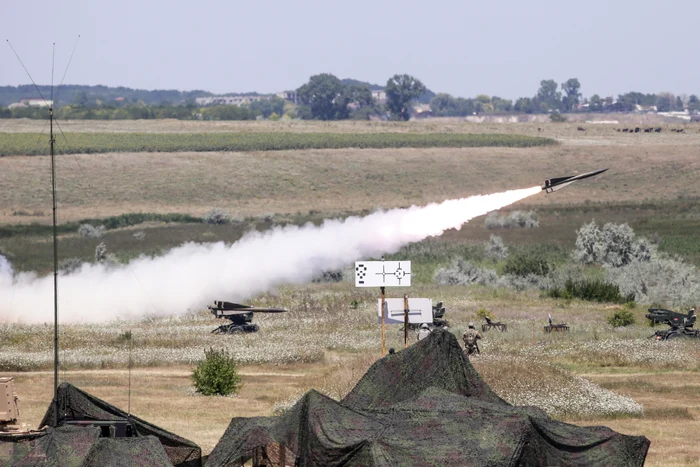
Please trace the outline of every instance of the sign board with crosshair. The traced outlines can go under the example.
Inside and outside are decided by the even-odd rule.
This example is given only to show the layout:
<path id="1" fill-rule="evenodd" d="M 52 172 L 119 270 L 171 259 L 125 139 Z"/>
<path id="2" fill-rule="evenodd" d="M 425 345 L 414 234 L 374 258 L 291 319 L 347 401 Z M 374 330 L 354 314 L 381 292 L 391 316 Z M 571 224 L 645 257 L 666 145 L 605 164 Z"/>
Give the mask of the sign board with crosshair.
<path id="1" fill-rule="evenodd" d="M 411 286 L 411 261 L 359 261 L 355 263 L 355 287 L 406 287 Z"/>
<path id="2" fill-rule="evenodd" d="M 427 298 L 408 298 L 409 311 L 408 316 L 409 323 L 417 324 L 422 323 L 433 323 L 432 300 Z M 404 324 L 404 298 L 387 298 L 385 301 L 385 324 Z M 381 299 L 378 299 L 377 309 L 378 313 L 378 321 L 381 325 Z"/>

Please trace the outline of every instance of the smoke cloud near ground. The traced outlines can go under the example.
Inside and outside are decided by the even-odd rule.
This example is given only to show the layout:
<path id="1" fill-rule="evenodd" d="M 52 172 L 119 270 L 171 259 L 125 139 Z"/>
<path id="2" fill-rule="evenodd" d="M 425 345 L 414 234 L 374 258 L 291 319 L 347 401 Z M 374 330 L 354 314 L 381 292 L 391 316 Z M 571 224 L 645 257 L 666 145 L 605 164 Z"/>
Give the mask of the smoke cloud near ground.
<path id="1" fill-rule="evenodd" d="M 383 254 L 396 252 L 406 244 L 442 234 L 446 229 L 459 228 L 471 219 L 499 209 L 540 192 L 540 186 L 494 194 L 475 196 L 417 207 L 376 212 L 367 216 L 325 221 L 322 225 L 291 226 L 247 234 L 234 244 L 216 243 L 204 244 L 186 243 L 157 258 L 142 257 L 120 266 L 87 263 L 69 274 L 59 276 L 59 321 L 64 322 L 103 322 L 118 318 L 131 319 L 155 315 L 170 315 L 203 308 L 215 300 L 243 301 L 280 285 L 308 283 L 324 271 L 343 268 L 358 260 L 377 258 Z M 53 276 L 38 277 L 33 274 L 14 274 L 8 261 L 0 255 L 0 322 L 51 322 L 53 318 Z"/>

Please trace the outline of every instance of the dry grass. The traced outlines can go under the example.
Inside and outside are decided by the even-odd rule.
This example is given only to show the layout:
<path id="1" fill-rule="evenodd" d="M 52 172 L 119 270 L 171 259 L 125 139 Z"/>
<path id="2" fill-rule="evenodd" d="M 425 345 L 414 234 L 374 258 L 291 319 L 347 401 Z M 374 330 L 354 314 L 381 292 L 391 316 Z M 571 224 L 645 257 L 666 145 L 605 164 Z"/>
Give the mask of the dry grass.
<path id="1" fill-rule="evenodd" d="M 700 390 L 700 374 L 696 372 L 690 373 L 680 372 L 650 374 L 646 373 L 620 374 L 590 374 L 584 376 L 605 387 L 614 386 L 616 391 L 623 391 L 645 406 L 645 417 L 630 419 L 623 418 L 590 420 L 576 423 L 583 425 L 604 425 L 622 433 L 647 436 L 652 442 L 646 464 L 647 467 L 664 466 L 679 466 L 700 465 L 700 445 L 696 436 L 700 431 L 700 399 L 697 395 Z M 655 388 L 663 388 L 667 392 L 659 393 Z"/>
<path id="2" fill-rule="evenodd" d="M 241 215 L 258 215 L 270 212 L 280 213 L 357 211 L 382 206 L 386 208 L 443 201 L 447 199 L 532 186 L 553 175 L 564 175 L 602 167 L 610 167 L 610 171 L 594 181 L 545 197 L 537 196 L 521 202 L 519 206 L 596 202 L 616 202 L 700 197 L 700 188 L 695 179 L 700 167 L 696 146 L 661 145 L 642 148 L 636 146 L 570 146 L 522 149 L 497 148 L 285 151 L 261 153 L 133 153 L 63 156 L 59 159 L 57 176 L 60 221 L 122 214 L 128 212 L 178 212 L 201 215 L 214 206 Z M 50 173 L 47 157 L 3 157 L 0 161 L 0 223 L 50 222 Z M 19 216 L 12 214 L 23 211 L 45 215 Z"/>

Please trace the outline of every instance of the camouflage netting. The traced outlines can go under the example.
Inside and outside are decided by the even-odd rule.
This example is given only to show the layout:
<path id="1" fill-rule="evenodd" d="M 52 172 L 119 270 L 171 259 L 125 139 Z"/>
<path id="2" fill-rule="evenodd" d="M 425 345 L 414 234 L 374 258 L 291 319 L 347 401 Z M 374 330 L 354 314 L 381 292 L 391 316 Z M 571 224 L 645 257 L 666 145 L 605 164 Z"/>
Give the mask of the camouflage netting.
<path id="1" fill-rule="evenodd" d="M 47 427 L 43 430 L 25 435 L 0 435 L 0 465 L 18 467 L 104 467 L 108 466 L 161 467 L 173 467 L 157 437 L 151 436 L 131 438 L 100 438 L 100 429 L 96 427 L 63 426 L 58 428 Z"/>
<path id="2" fill-rule="evenodd" d="M 62 383 L 58 389 L 58 398 L 61 415 L 59 419 L 59 426 L 63 420 L 112 420 L 129 419 L 138 437 L 153 436 L 159 440 L 168 458 L 173 465 L 183 467 L 199 467 L 201 463 L 201 448 L 193 442 L 178 436 L 159 427 L 127 413 L 98 398 L 83 391 L 68 383 Z M 54 404 L 51 403 L 39 427 L 54 426 Z"/>
<path id="3" fill-rule="evenodd" d="M 597 465 L 642 466 L 650 444 L 647 438 L 619 434 L 606 427 L 580 427 L 552 420 L 539 408 L 512 406 L 501 399 L 483 382 L 464 355 L 455 337 L 448 332 L 437 330 L 425 339 L 407 349 L 379 360 L 368 371 L 346 398 L 339 402 L 311 390 L 281 417 L 234 418 L 208 460 L 207 467 L 240 466 L 248 460 L 267 465 L 281 465 L 281 456 L 290 465 L 315 466 L 348 465 L 366 466 L 383 465 L 504 466 L 590 466 Z"/>

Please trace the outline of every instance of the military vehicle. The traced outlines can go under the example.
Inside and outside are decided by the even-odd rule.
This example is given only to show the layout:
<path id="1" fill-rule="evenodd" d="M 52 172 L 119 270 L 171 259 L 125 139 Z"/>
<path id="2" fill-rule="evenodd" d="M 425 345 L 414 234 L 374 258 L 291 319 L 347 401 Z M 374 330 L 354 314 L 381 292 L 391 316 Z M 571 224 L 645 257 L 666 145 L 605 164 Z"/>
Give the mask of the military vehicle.
<path id="1" fill-rule="evenodd" d="M 669 325 L 670 329 L 657 331 L 649 337 L 664 341 L 680 337 L 700 338 L 700 330 L 693 329 L 697 316 L 695 312 L 695 308 L 690 309 L 687 314 L 680 313 L 665 309 L 659 308 L 649 308 L 645 318 L 650 320 L 652 324 L 663 323 Z"/>
<path id="2" fill-rule="evenodd" d="M 449 328 L 449 324 L 448 320 L 444 318 L 445 314 L 445 307 L 443 306 L 443 302 L 438 302 L 437 304 L 432 306 L 432 313 L 433 319 L 432 323 L 427 323 L 431 331 L 435 329 L 445 329 Z M 420 326 L 424 323 L 409 323 L 409 330 L 418 332 L 420 330 Z M 403 331 L 403 325 L 399 331 L 402 336 L 404 332 Z"/>
<path id="3" fill-rule="evenodd" d="M 207 307 L 213 315 L 218 318 L 224 318 L 230 321 L 230 323 L 221 325 L 212 331 L 213 334 L 226 334 L 247 333 L 258 332 L 259 326 L 252 322 L 253 318 L 254 312 L 265 313 L 281 313 L 288 310 L 277 308 L 261 308 L 224 301 L 215 301 L 213 305 Z"/>
<path id="4" fill-rule="evenodd" d="M 21 431 L 21 428 L 18 424 L 19 413 L 18 398 L 14 390 L 14 377 L 0 377 L 0 433 L 15 433 Z"/>

